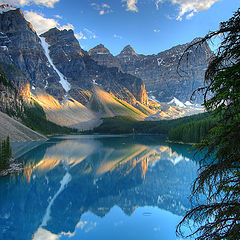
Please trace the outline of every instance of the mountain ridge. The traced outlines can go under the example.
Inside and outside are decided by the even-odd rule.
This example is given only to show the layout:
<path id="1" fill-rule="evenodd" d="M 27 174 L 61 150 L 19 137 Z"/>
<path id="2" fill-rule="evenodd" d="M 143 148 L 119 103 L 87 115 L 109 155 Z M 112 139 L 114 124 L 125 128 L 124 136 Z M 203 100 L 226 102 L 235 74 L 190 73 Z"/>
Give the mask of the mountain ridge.
<path id="1" fill-rule="evenodd" d="M 183 51 L 182 47 L 177 46 L 163 53 L 146 56 L 142 54 L 137 54 L 131 46 L 127 45 L 117 56 L 113 56 L 110 52 L 103 44 L 99 44 L 88 52 L 83 50 L 75 36 L 73 30 L 61 30 L 53 28 L 38 36 L 30 23 L 26 21 L 23 14 L 20 9 L 13 9 L 0 14 L 0 65 L 11 82 L 15 85 L 20 84 L 23 90 L 27 88 L 28 96 L 25 94 L 29 99 L 33 98 L 40 103 L 45 111 L 48 119 L 62 126 L 78 126 L 79 129 L 86 129 L 87 123 L 99 122 L 100 118 L 106 116 L 101 112 L 91 110 L 93 99 L 98 105 L 96 109 L 103 107 L 107 113 L 106 117 L 130 115 L 134 112 L 139 114 L 132 114 L 137 119 L 142 119 L 147 118 L 152 120 L 173 117 L 181 116 L 185 114 L 190 114 L 191 110 L 177 106 L 172 106 L 168 107 L 159 103 L 160 102 L 179 95 L 179 87 L 171 83 L 170 88 L 174 86 L 172 93 L 168 93 L 169 89 L 168 83 L 162 87 L 168 87 L 162 90 L 167 96 L 161 98 L 161 91 L 157 96 L 152 94 L 151 84 L 156 87 L 159 83 L 155 81 L 158 77 L 160 69 L 156 71 L 156 66 L 162 67 L 158 57 L 164 54 L 169 58 L 169 53 L 173 52 L 177 49 L 178 56 Z M 100 91 L 95 89 L 101 89 L 101 94 L 112 101 L 102 101 L 96 93 Z M 193 54 L 193 63 L 200 54 L 204 54 L 205 48 L 200 51 Z M 174 75 L 173 70 L 169 70 L 168 75 Z M 57 108 L 51 108 L 57 102 Z M 146 90 L 145 84 L 150 95 L 150 99 Z M 66 119 L 69 114 L 69 121 Z M 154 67 L 150 62 L 154 62 Z M 176 64 L 177 60 L 172 61 Z M 201 67 L 198 71 L 202 71 Z M 181 81 L 178 85 L 182 85 Z M 168 113 L 164 113 L 165 109 Z"/>
<path id="2" fill-rule="evenodd" d="M 158 53 L 149 55 L 137 54 L 130 45 L 125 46 L 119 54 L 113 57 L 116 66 L 120 66 L 121 71 L 132 75 L 141 78 L 146 85 L 146 89 L 149 95 L 154 97 L 161 102 L 169 102 L 175 97 L 181 97 L 181 102 L 189 101 L 193 92 L 198 88 L 203 86 L 204 82 L 204 74 L 210 60 L 213 55 L 213 53 L 206 43 L 197 47 L 195 46 L 184 55 L 186 49 L 190 45 L 200 40 L 200 38 L 194 38 L 191 42 L 174 46 L 171 48 Z M 92 57 L 100 64 L 110 67 L 109 62 L 112 62 L 112 54 L 110 58 L 111 53 L 104 56 L 100 55 Z M 196 96 L 196 102 L 201 103 L 204 97 L 201 96 Z"/>

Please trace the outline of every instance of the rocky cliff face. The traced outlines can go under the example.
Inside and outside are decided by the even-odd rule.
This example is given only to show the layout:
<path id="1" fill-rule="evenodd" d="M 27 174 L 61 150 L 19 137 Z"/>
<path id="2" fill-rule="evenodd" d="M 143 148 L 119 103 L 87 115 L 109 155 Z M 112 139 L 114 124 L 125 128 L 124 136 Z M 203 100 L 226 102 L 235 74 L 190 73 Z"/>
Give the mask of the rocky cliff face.
<path id="1" fill-rule="evenodd" d="M 15 83 L 23 80 L 20 76 L 24 76 L 24 81 L 30 83 L 32 89 L 38 88 L 46 90 L 46 92 L 61 100 L 67 91 L 78 100 L 85 104 L 88 102 L 91 96 L 91 90 L 94 84 L 99 84 L 107 91 L 118 95 L 116 96 L 127 101 L 134 105 L 138 100 L 142 103 L 147 103 L 147 96 L 143 82 L 136 77 L 126 74 L 121 73 L 118 69 L 110 69 L 104 66 L 100 66 L 88 53 L 82 50 L 72 30 L 65 30 L 61 31 L 55 28 L 42 35 L 44 39 L 40 39 L 32 27 L 30 23 L 25 20 L 23 14 L 20 9 L 10 9 L 10 11 L 2 12 L 0 16 L 0 60 L 6 73 L 9 72 L 9 79 Z M 112 59 L 107 63 L 114 67 L 114 57 L 110 54 L 108 50 L 105 50 L 100 47 L 91 52 L 94 56 L 102 51 Z M 18 73 L 14 76 L 8 67 L 15 68 Z M 46 40 L 47 47 L 44 45 Z M 69 83 L 69 86 L 63 86 Z"/>
<path id="2" fill-rule="evenodd" d="M 106 50 L 102 44 L 92 50 L 90 54 L 82 50 L 72 30 L 65 30 L 61 31 L 55 28 L 41 35 L 49 45 L 49 54 L 54 64 L 67 79 L 67 80 L 71 85 L 71 90 L 68 92 L 84 104 L 89 98 L 89 92 L 92 92 L 93 85 L 98 85 L 108 92 L 114 94 L 115 96 L 128 102 L 133 105 L 138 101 L 147 105 L 148 99 L 144 84 L 141 79 L 126 73 L 122 73 L 118 68 L 114 68 L 114 62 L 108 61 L 110 68 L 105 66 L 105 64 L 100 65 L 93 59 L 98 55 L 105 55 L 113 59 L 114 59 L 107 49 Z"/>
<path id="3" fill-rule="evenodd" d="M 22 101 L 19 96 L 19 95 L 15 89 L 10 85 L 3 84 L 5 83 L 1 81 L 2 75 L 0 75 L 0 112 L 3 112 L 8 114 L 12 116 L 16 116 L 18 113 L 20 109 L 21 112 L 22 106 Z"/>
<path id="4" fill-rule="evenodd" d="M 30 88 L 33 93 L 46 92 L 59 100 L 65 100 L 68 98 L 74 98 L 86 106 L 89 106 L 96 86 L 109 93 L 114 98 L 118 98 L 119 101 L 123 100 L 142 111 L 142 104 L 149 105 L 147 90 L 152 98 L 164 102 L 172 100 L 175 97 L 182 101 L 188 100 L 194 90 L 203 85 L 204 71 L 207 67 L 207 62 L 212 53 L 207 45 L 197 48 L 195 47 L 189 51 L 188 62 L 186 58 L 181 62 L 180 69 L 181 77 L 177 72 L 177 68 L 179 60 L 188 44 L 177 46 L 171 49 L 155 55 L 151 55 L 147 56 L 136 53 L 131 46 L 127 46 L 122 50 L 120 54 L 114 57 L 104 45 L 100 44 L 88 52 L 84 51 L 80 46 L 72 30 L 65 30 L 61 31 L 56 28 L 50 30 L 39 37 L 34 30 L 30 23 L 26 21 L 21 10 L 7 6 L 8 11 L 2 11 L 0 6 L 0 65 L 10 82 L 23 93 L 24 98 L 30 99 Z M 153 107 L 152 110 L 158 112 L 158 108 Z"/>
<path id="5" fill-rule="evenodd" d="M 22 82 L 20 81 L 14 84 L 11 83 L 7 78 L 5 73 L 0 64 L 0 111 L 6 113 L 11 116 L 16 117 L 18 117 L 18 115 L 23 113 L 23 106 L 24 102 L 26 103 L 30 102 L 31 97 L 30 96 L 30 87 L 29 83 Z"/>
<path id="6" fill-rule="evenodd" d="M 53 28 L 40 36 L 44 38 L 48 45 L 49 54 L 54 64 L 57 68 L 67 79 L 71 83 L 72 89 L 77 85 L 88 89 L 92 86 L 80 76 L 84 74 L 85 64 L 82 57 L 86 54 L 81 48 L 78 41 L 74 36 L 73 30 L 65 30 L 61 31 L 56 28 Z"/>
<path id="7" fill-rule="evenodd" d="M 147 91 L 152 98 L 162 102 L 167 102 L 171 100 L 175 97 L 177 97 L 184 102 L 189 100 L 194 90 L 203 86 L 205 70 L 206 70 L 210 58 L 213 54 L 208 45 L 197 46 L 188 51 L 180 62 L 179 62 L 184 52 L 190 43 L 182 45 L 179 45 L 163 52 L 161 52 L 156 55 L 147 55 L 137 54 L 129 44 L 115 57 L 110 54 L 109 50 L 102 45 L 99 45 L 89 51 L 90 56 L 101 65 L 109 67 L 116 67 L 122 71 L 142 79 L 146 86 Z M 202 102 L 202 96 L 196 96 L 196 102 Z M 194 38 L 193 42 L 199 40 Z M 179 70 L 177 69 L 179 64 Z"/>
<path id="8" fill-rule="evenodd" d="M 120 65 L 116 58 L 112 55 L 108 49 L 104 47 L 105 46 L 101 44 L 99 45 L 98 45 L 89 51 L 89 54 L 92 58 L 94 60 L 99 64 L 104 66 L 111 67 L 115 67 L 119 69 L 120 69 Z"/>
<path id="9" fill-rule="evenodd" d="M 213 53 L 211 51 L 208 45 L 197 46 L 188 51 L 188 60 L 185 56 L 180 63 L 179 74 L 177 70 L 179 61 L 185 50 L 190 44 L 184 44 L 172 48 L 163 52 L 161 52 L 156 55 L 144 55 L 136 54 L 133 49 L 129 45 L 124 48 L 119 55 L 116 56 L 121 66 L 122 71 L 138 77 L 142 79 L 146 85 L 147 92 L 158 100 L 165 102 L 172 100 L 174 97 L 178 97 L 182 101 L 186 101 L 190 99 L 192 92 L 203 85 L 205 71 L 208 65 L 209 60 Z M 201 102 L 201 97 L 197 99 Z"/>
<path id="10" fill-rule="evenodd" d="M 46 89 L 46 91 L 55 96 L 61 96 L 64 94 L 64 90 L 59 82 L 59 77 L 49 63 L 43 49 L 39 38 L 29 22 L 26 21 L 22 12 L 20 9 L 16 9 L 0 13 L 0 62 L 13 66 L 17 69 L 21 71 L 25 78 L 27 82 L 29 82 L 31 86 Z M 18 81 L 14 76 L 10 76 L 14 82 Z"/>

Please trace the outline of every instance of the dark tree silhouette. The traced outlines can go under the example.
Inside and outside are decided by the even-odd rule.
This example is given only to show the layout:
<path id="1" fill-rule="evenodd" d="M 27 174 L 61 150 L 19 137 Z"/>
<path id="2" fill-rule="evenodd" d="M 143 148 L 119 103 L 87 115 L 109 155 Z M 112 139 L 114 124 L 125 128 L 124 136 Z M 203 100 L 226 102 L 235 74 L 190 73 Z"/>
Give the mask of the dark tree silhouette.
<path id="1" fill-rule="evenodd" d="M 219 30 L 208 34 L 196 44 L 202 44 L 216 36 L 220 36 L 222 41 L 217 53 L 210 63 L 205 75 L 205 87 L 198 90 L 204 90 L 204 105 L 207 111 L 212 111 L 217 120 L 216 126 L 212 128 L 207 136 L 201 143 L 197 145 L 198 152 L 201 152 L 204 156 L 200 163 L 199 175 L 194 183 L 191 196 L 192 209 L 188 211 L 186 215 L 178 226 L 177 233 L 184 237 L 193 237 L 198 240 L 219 239 L 235 240 L 240 239 L 240 9 L 238 9 L 228 21 L 220 23 Z M 190 236 L 183 233 L 183 225 L 192 225 L 191 222 L 194 222 Z M 189 50 L 193 45 L 188 48 Z"/>
<path id="2" fill-rule="evenodd" d="M 2 141 L 0 145 L 0 170 L 4 170 L 8 168 L 9 166 L 9 162 L 12 156 L 12 151 L 10 145 L 10 140 L 8 135 L 7 139 Z"/>

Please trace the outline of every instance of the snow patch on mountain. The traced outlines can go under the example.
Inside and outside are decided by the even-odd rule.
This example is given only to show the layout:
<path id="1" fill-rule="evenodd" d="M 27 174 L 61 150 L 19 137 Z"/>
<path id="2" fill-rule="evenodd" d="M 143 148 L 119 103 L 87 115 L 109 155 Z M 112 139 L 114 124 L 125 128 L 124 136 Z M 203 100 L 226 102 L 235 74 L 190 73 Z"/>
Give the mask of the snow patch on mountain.
<path id="1" fill-rule="evenodd" d="M 168 101 L 168 104 L 173 105 L 174 105 L 184 108 L 187 106 L 183 105 L 185 104 L 181 102 L 181 101 L 174 97 L 169 103 Z"/>
<path id="2" fill-rule="evenodd" d="M 189 101 L 187 101 L 183 104 L 186 106 L 193 106 L 195 104 L 193 104 Z"/>
<path id="3" fill-rule="evenodd" d="M 149 95 L 148 97 L 149 99 L 154 101 L 160 103 L 156 98 L 154 95 Z"/>
<path id="4" fill-rule="evenodd" d="M 50 59 L 49 50 L 49 46 L 47 42 L 46 42 L 44 37 L 40 37 L 41 42 L 44 50 L 45 52 L 45 54 L 49 62 L 58 75 L 60 79 L 60 82 L 65 91 L 67 92 L 71 89 L 71 85 L 70 84 L 66 79 L 66 78 L 56 67 L 53 63 L 51 57 Z"/>

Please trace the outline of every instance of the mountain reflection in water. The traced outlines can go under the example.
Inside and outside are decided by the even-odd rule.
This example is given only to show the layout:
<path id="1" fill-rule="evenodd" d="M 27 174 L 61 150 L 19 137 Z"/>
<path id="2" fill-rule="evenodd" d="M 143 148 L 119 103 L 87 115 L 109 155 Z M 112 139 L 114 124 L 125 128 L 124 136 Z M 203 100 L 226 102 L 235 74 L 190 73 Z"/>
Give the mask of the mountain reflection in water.
<path id="1" fill-rule="evenodd" d="M 131 239 L 135 238 L 144 239 L 176 239 L 174 232 L 164 238 L 159 238 L 162 227 L 157 225 L 140 237 L 133 235 L 129 232 L 125 236 L 121 229 L 129 231 L 125 228 L 134 228 L 133 232 L 148 226 L 146 222 L 163 222 L 175 215 L 182 216 L 190 206 L 188 199 L 190 192 L 190 184 L 196 175 L 197 163 L 193 161 L 193 154 L 189 152 L 189 146 L 165 143 L 159 136 L 66 136 L 54 138 L 23 156 L 18 160 L 23 162 L 26 168 L 21 174 L 0 179 L 0 239 L 101 239 L 99 233 L 92 231 L 101 221 L 105 220 L 102 230 L 104 239 L 112 239 L 111 232 L 111 223 L 115 230 L 119 228 L 119 239 Z M 180 218 L 175 218 L 173 229 Z M 123 222 L 128 220 L 128 226 Z M 120 221 L 109 220 L 115 218 Z"/>

